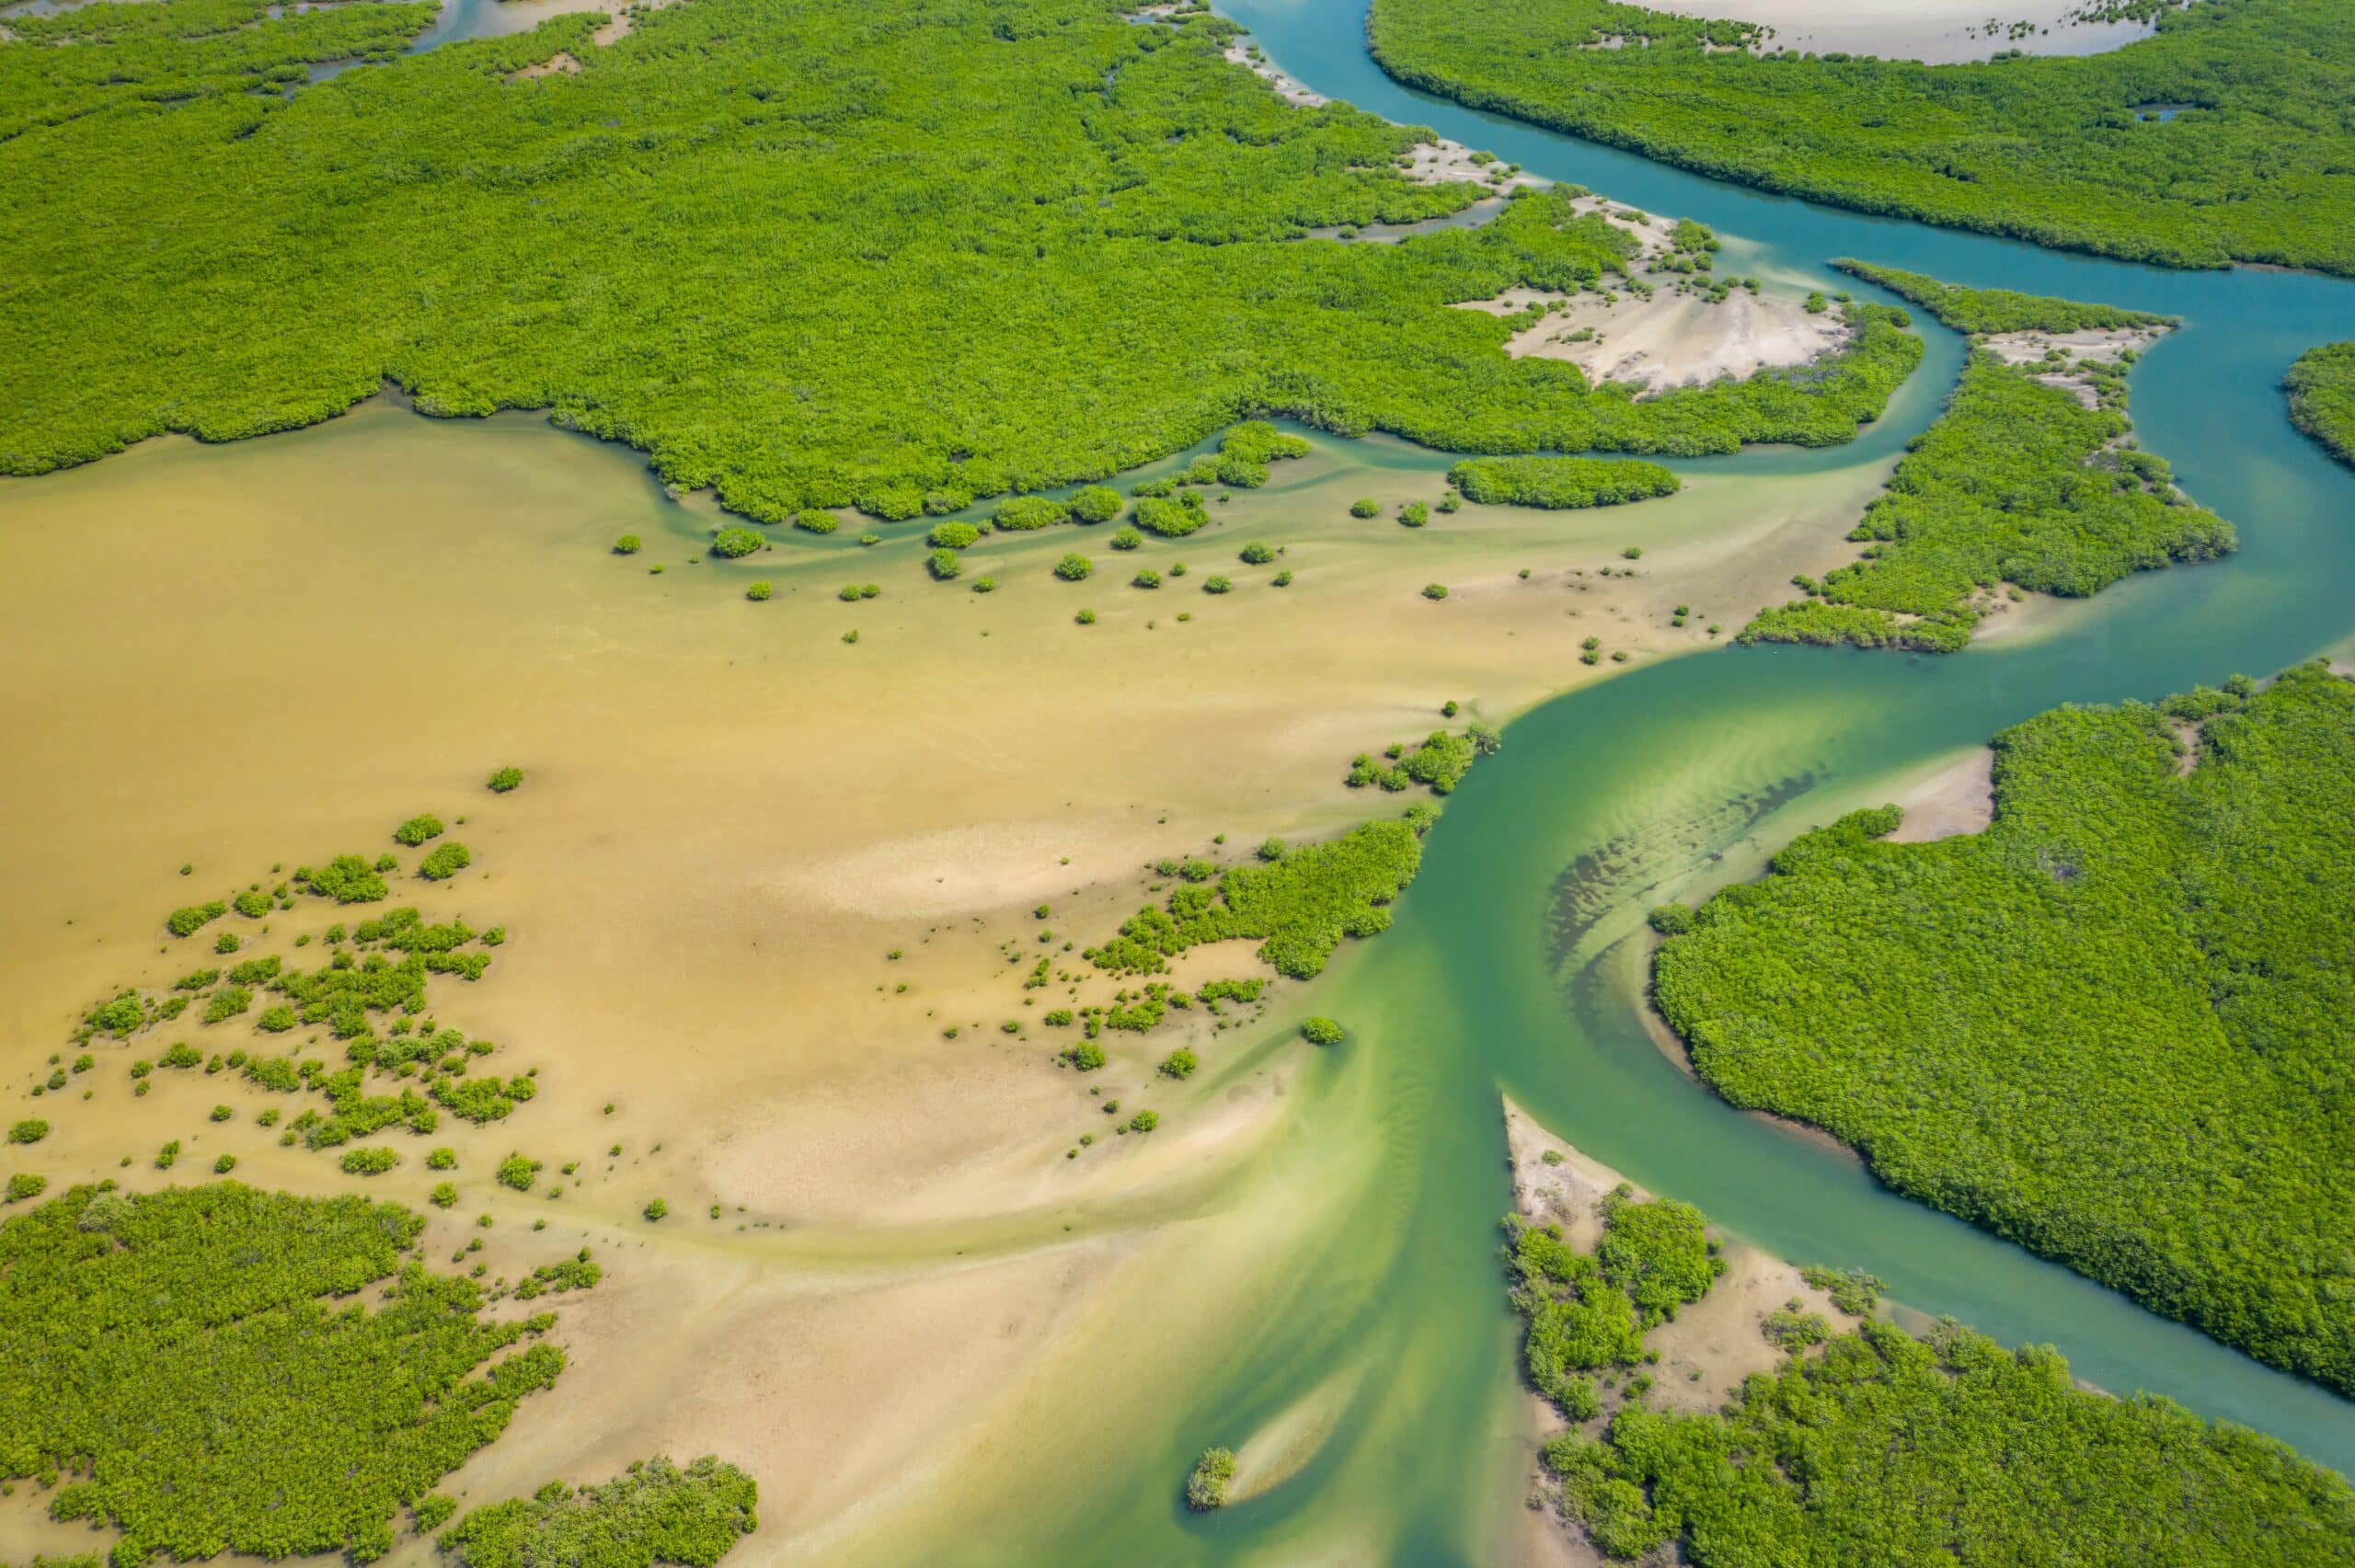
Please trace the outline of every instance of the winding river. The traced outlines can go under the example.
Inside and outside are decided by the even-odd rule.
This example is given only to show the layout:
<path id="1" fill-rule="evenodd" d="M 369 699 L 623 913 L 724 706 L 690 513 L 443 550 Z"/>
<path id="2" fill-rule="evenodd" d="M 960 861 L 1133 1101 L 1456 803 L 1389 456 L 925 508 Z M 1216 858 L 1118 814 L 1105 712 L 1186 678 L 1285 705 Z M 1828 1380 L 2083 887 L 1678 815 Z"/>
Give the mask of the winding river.
<path id="1" fill-rule="evenodd" d="M 1719 229 L 1735 266 L 1853 287 L 1823 265 L 1849 254 L 1970 284 L 2009 287 L 2179 314 L 2186 325 L 2146 356 L 2133 377 L 2138 432 L 2193 495 L 2238 524 L 2243 547 L 2223 565 L 2146 575 L 2051 615 L 2034 632 L 1944 658 L 1841 650 L 1736 649 L 1668 661 L 1563 697 L 1526 715 L 1451 804 L 1392 931 L 1346 967 L 1326 1010 L 1368 1026 L 1327 1092 L 1378 1126 L 1379 1171 L 1311 1258 L 1292 1310 L 1250 1335 L 1176 1418 L 1162 1464 L 1123 1465 L 1137 1487 L 1041 1528 L 1040 1539 L 1093 1556 L 1119 1539 L 1148 1559 L 1318 1556 L 1338 1541 L 1380 1561 L 1499 1561 L 1529 1463 L 1493 1229 L 1510 1203 L 1497 1097 L 1510 1093 L 1563 1136 L 1654 1190 L 1695 1203 L 1729 1230 L 1788 1258 L 1867 1267 L 1906 1309 L 1956 1317 L 2006 1342 L 2057 1344 L 2082 1379 L 2111 1391 L 2148 1390 L 2280 1436 L 2319 1461 L 2355 1471 L 2355 1409 L 2322 1389 L 2269 1370 L 2068 1271 L 1879 1188 L 1852 1158 L 1732 1110 L 1681 1073 L 1644 1027 L 1642 912 L 1753 871 L 1773 847 L 2054 704 L 2143 698 L 2332 651 L 2355 633 L 2355 483 L 2288 426 L 2277 384 L 2306 347 L 2355 336 L 2355 284 L 2263 270 L 2189 274 L 2111 263 L 1767 197 L 1408 91 L 1381 74 L 1364 51 L 1357 0 L 1223 0 L 1281 70 L 1313 88 L 1655 212 L 1693 217 Z M 1347 1368 L 1358 1373 L 1346 1418 L 1301 1476 L 1263 1497 L 1204 1520 L 1186 1517 L 1169 1482 L 1202 1446 L 1253 1431 Z M 1915 389 L 1866 441 L 1887 451 L 1919 431 L 1959 358 L 1953 336 L 1924 321 L 1934 349 Z M 1710 464 L 1714 472 L 1783 471 L 1811 454 L 1763 451 Z"/>

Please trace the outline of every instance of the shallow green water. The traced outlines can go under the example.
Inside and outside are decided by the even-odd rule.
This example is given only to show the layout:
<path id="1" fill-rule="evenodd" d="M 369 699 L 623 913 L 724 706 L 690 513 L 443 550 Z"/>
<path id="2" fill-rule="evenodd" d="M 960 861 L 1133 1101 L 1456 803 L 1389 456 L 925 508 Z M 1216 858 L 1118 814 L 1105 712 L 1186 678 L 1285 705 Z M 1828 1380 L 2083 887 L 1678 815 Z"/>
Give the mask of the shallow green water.
<path id="1" fill-rule="evenodd" d="M 1834 280 L 1823 261 L 1849 253 L 1969 283 L 2016 287 L 2182 314 L 2188 325 L 2147 356 L 2133 380 L 2139 432 L 2196 497 L 2237 523 L 2244 545 L 2228 563 L 2144 576 L 2052 616 L 2038 634 L 1943 659 L 1835 650 L 1732 649 L 1664 663 L 1577 692 L 1522 718 L 1451 805 L 1392 932 L 1360 953 L 1328 992 L 1329 1010 L 1363 1031 L 1302 1091 L 1347 1101 L 1379 1128 L 1380 1169 L 1317 1256 L 1303 1257 L 1295 1297 L 1172 1417 L 1166 1453 L 1126 1456 L 1130 1477 L 1036 1525 L 1038 1549 L 1093 1560 L 1110 1549 L 1150 1561 L 1285 1559 L 1333 1547 L 1408 1562 L 1500 1561 L 1527 1462 L 1492 1226 L 1510 1202 L 1497 1098 L 1508 1092 L 1580 1147 L 1783 1256 L 1870 1268 L 1908 1309 L 1954 1315 L 2006 1341 L 2058 1344 L 2082 1378 L 2111 1390 L 2148 1389 L 2283 1436 L 2315 1459 L 2355 1471 L 2355 1405 L 2262 1367 L 2052 1265 L 1879 1189 L 1852 1159 L 1728 1109 L 1654 1048 L 1639 1013 L 1644 955 L 1629 938 L 1651 903 L 1753 871 L 1760 853 L 2006 725 L 2059 702 L 2147 697 L 2331 650 L 2355 634 L 2355 478 L 2321 457 L 2286 424 L 2277 389 L 2282 369 L 2312 343 L 2355 336 L 2355 285 L 2274 273 L 2177 274 L 2098 262 L 1766 198 L 1410 93 L 1382 77 L 1365 55 L 1355 0 L 1232 0 L 1226 6 L 1284 71 L 1316 89 L 1657 211 L 1717 226 L 1738 268 Z M 1174 1482 L 1202 1445 L 1236 1439 L 1342 1368 L 1368 1373 L 1338 1434 L 1305 1471 L 1278 1491 L 1205 1520 L 1184 1515 Z M 1880 428 L 1840 453 L 1759 452 L 1708 465 L 1714 472 L 1781 471 L 1894 449 L 1926 422 L 1959 357 L 1954 339 L 1932 327 L 1932 361 Z"/>

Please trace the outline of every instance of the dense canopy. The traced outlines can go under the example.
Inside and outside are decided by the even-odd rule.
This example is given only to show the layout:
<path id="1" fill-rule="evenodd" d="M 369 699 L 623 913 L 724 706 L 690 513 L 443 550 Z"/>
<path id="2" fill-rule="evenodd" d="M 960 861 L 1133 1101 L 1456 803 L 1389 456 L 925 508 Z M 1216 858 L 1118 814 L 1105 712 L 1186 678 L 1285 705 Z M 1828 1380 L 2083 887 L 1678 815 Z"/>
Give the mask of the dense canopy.
<path id="1" fill-rule="evenodd" d="M 1396 166 L 1420 135 L 1341 105 L 1297 109 L 1222 52 L 1233 28 L 1206 13 L 1139 25 L 1120 0 L 917 0 L 882 9 L 847 0 L 702 0 L 640 14 L 627 37 L 596 44 L 597 16 L 559 17 L 531 33 L 451 44 L 304 85 L 300 61 L 382 51 L 427 19 L 419 5 L 281 16 L 263 0 L 104 2 L 11 27 L 0 49 L 0 473 L 40 473 L 167 429 L 223 440 L 321 420 L 396 382 L 430 414 L 546 406 L 560 422 L 646 449 L 664 477 L 765 521 L 851 503 L 887 519 L 1110 474 L 1193 443 L 1251 412 L 1285 413 L 1346 433 L 1382 429 L 1452 450 L 1726 452 L 1747 441 L 1844 441 L 1916 362 L 1918 340 L 1885 326 L 1829 364 L 1641 401 L 1561 363 L 1501 351 L 1525 317 L 1449 307 L 1522 286 L 1564 290 L 1626 268 L 1635 241 L 1600 217 L 1574 215 L 1568 188 L 1522 195 L 1491 222 L 1374 246 L 1309 237 L 1315 228 L 1422 219 L 1462 210 L 1487 188 L 1413 183 Z M 511 75 L 564 51 L 578 72 Z"/>
<path id="2" fill-rule="evenodd" d="M 2292 421 L 2342 461 L 2355 465 L 2355 343 L 2338 343 L 2316 348 L 2301 356 L 2284 378 Z"/>
<path id="3" fill-rule="evenodd" d="M 117 1568 L 132 1568 L 157 1554 L 190 1561 L 230 1551 L 276 1558 L 340 1550 L 364 1561 L 390 1548 L 393 1513 L 500 1433 L 520 1398 L 554 1381 L 565 1357 L 547 1343 L 491 1359 L 550 1321 L 495 1322 L 477 1317 L 483 1291 L 471 1280 L 431 1274 L 410 1257 L 424 1221 L 396 1206 L 350 1197 L 307 1199 L 224 1183 L 140 1196 L 84 1185 L 0 1224 L 0 1477 L 26 1478 L 60 1468 L 75 1471 L 51 1497 L 52 1514 L 118 1527 Z M 388 1279 L 389 1294 L 373 1310 L 349 1299 Z"/>
<path id="4" fill-rule="evenodd" d="M 1609 0 L 1373 0 L 1368 34 L 1378 61 L 1409 85 L 1731 180 L 1855 208 L 2165 265 L 2215 267 L 2237 258 L 2355 273 L 2355 38 L 2339 0 L 2203 0 L 2191 6 L 2138 5 L 2156 22 L 2157 35 L 2107 53 L 1947 64 L 1784 52 L 1752 23 L 1694 19 Z"/>
<path id="5" fill-rule="evenodd" d="M 1654 994 L 1704 1077 L 1732 1102 L 1813 1122 L 1856 1147 L 1890 1186 L 2016 1240 L 2271 1363 L 2355 1392 L 2355 916 L 2342 892 L 2355 874 L 2355 685 L 2311 664 L 2245 700 L 2246 681 L 2149 706 L 2055 709 L 1995 738 L 1996 817 L 1985 831 L 1924 843 L 1887 843 L 1897 808 L 1858 812 L 1782 850 L 1765 881 L 1719 892 L 1659 953 Z M 2196 764 L 2188 771 L 2177 727 L 2197 724 Z"/>

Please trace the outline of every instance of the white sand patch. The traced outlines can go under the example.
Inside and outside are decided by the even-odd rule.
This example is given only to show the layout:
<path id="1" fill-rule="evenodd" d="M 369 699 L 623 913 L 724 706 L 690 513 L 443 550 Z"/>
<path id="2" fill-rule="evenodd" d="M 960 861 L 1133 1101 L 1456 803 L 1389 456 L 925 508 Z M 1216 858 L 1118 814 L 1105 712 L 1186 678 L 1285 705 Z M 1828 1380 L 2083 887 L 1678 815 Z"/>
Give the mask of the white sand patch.
<path id="1" fill-rule="evenodd" d="M 1812 314 L 1788 296 L 1737 289 L 1717 302 L 1667 287 L 1653 288 L 1648 296 L 1613 288 L 1576 294 L 1517 287 L 1490 299 L 1465 302 L 1459 307 L 1511 316 L 1537 304 L 1548 308 L 1545 317 L 1509 338 L 1505 349 L 1511 357 L 1556 359 L 1577 364 L 1592 382 L 1617 381 L 1633 383 L 1646 394 L 1809 363 L 1843 347 L 1851 330 L 1838 308 Z M 1647 220 L 1647 224 L 1672 226 L 1668 220 Z"/>
<path id="2" fill-rule="evenodd" d="M 1754 374 L 1761 370 L 1806 364 L 1842 347 L 1849 329 L 1837 310 L 1810 315 L 1793 299 L 1737 289 L 1718 303 L 1661 288 L 1650 295 L 1582 293 L 1568 297 L 1559 308 L 1507 342 L 1507 352 L 1513 357 L 1557 359 L 1577 363 L 1593 382 L 1631 382 L 1648 393 Z"/>
<path id="3" fill-rule="evenodd" d="M 2044 361 L 2055 348 L 2070 355 L 2072 363 L 2035 374 L 2032 378 L 2042 384 L 2070 393 L 2086 408 L 2097 406 L 2097 392 L 2089 380 L 2074 368 L 2078 361 L 2115 361 L 2126 349 L 2139 353 L 2172 328 L 2159 324 L 2135 327 L 2084 329 L 2062 333 L 2030 331 L 1987 335 L 1976 339 L 1978 346 L 1991 351 L 2009 364 L 2025 366 Z"/>
<path id="4" fill-rule="evenodd" d="M 1991 748 L 1978 747 L 1936 770 L 1899 794 L 1895 801 L 1905 812 L 1900 826 L 1887 837 L 1890 842 L 1922 842 L 1981 831 L 1991 823 L 1993 812 L 1992 766 L 1994 754 Z"/>
<path id="5" fill-rule="evenodd" d="M 1982 0 L 1909 0 L 1901 6 L 1884 0 L 1660 0 L 1660 8 L 1681 16 L 1747 22 L 1774 29 L 1764 47 L 1818 53 L 1837 52 L 1939 63 L 1980 60 L 2010 49 L 2034 54 L 2076 55 L 2104 52 L 2151 35 L 2148 24 L 2078 22 L 2071 18 L 2084 0 L 2028 0 L 1993 9 Z"/>

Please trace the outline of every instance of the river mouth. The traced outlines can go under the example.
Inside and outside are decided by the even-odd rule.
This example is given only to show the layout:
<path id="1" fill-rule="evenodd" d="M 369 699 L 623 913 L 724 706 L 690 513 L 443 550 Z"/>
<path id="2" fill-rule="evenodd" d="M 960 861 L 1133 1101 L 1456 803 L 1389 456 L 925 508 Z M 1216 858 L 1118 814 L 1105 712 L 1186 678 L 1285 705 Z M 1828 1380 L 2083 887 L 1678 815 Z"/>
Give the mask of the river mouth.
<path id="1" fill-rule="evenodd" d="M 2032 637 L 1943 658 L 1671 643 L 1660 626 L 1727 536 L 1789 530 L 1834 557 L 1853 513 L 1953 379 L 1951 338 L 1856 447 L 1681 464 L 1688 495 L 1619 517 L 1465 522 L 1444 546 L 1496 635 L 1471 635 L 1419 599 L 1430 539 L 1346 532 L 1346 500 L 1431 495 L 1445 459 L 1393 442 L 1329 443 L 1202 542 L 1151 553 L 1205 571 L 1261 523 L 1333 596 L 1221 603 L 1045 578 L 1077 531 L 1010 545 L 998 595 L 917 595 L 905 543 L 860 553 L 797 538 L 740 564 L 702 554 L 713 515 L 663 498 L 638 458 L 516 418 L 443 424 L 372 406 L 320 429 L 212 451 L 178 441 L 0 491 L 19 563 L 1 617 L 17 668 L 6 881 L 11 1037 L 44 1043 L 136 953 L 182 861 L 263 865 L 456 797 L 516 752 L 547 793 L 478 848 L 516 937 L 484 1023 L 624 1097 L 629 1140 L 650 1149 L 565 1232 L 618 1251 L 610 1290 L 574 1309 L 580 1362 L 561 1412 L 532 1411 L 461 1476 L 480 1496 L 613 1467 L 653 1442 L 745 1458 L 775 1477 L 761 1560 L 1098 1560 L 1204 1561 L 1490 1561 L 1514 1518 L 1528 1445 L 1492 1233 L 1507 1204 L 1499 1089 L 1582 1148 L 1782 1256 L 1871 1268 L 1909 1308 L 1954 1314 L 2008 1342 L 2054 1341 L 2091 1382 L 2163 1391 L 2355 1469 L 2348 1406 L 1875 1185 L 1849 1160 L 1733 1114 L 1663 1060 L 1640 1029 L 1642 910 L 1752 873 L 1773 846 L 2053 702 L 2143 697 L 2339 648 L 2355 631 L 2354 485 L 2288 429 L 2274 385 L 2298 350 L 2355 331 L 2355 289 L 2313 278 L 2158 273 L 1821 211 L 1733 189 L 1406 93 L 1371 71 L 1350 5 L 1235 6 L 1272 56 L 1311 86 L 1654 210 L 1720 224 L 1741 267 L 1844 286 L 1822 264 L 1840 254 L 2187 315 L 2134 377 L 2142 438 L 2243 535 L 2231 561 L 2144 577 L 2055 612 Z M 1056 1186 L 1064 1142 L 1103 1118 L 994 1031 L 1005 1001 L 994 943 L 1042 900 L 1075 930 L 1134 907 L 1138 864 L 1173 845 L 1324 830 L 1368 809 L 1337 777 L 1366 733 L 1411 738 L 1453 696 L 1525 715 L 1451 804 L 1394 927 L 1306 994 L 1357 1031 L 1346 1047 L 1311 1055 L 1271 1025 L 1233 1045 L 1193 1140 L 1084 1196 Z M 1341 1411 L 1282 1483 L 1215 1519 L 1189 1517 L 1177 1493 L 1192 1456 L 1327 1398 Z M 767 1229 L 653 1247 L 623 1222 L 652 1189 L 744 1205 Z M 536 1142 L 604 1147 L 594 1101 L 548 1097 Z M 1606 621 L 1638 654 L 1627 674 L 1581 677 L 1577 639 Z M 1624 595 L 1567 575 L 1611 563 L 1638 522 L 1650 545 Z M 1700 601 L 1730 623 L 1781 583 L 1728 574 Z M 95 1166 L 178 1126 L 114 1121 L 82 1151 Z M 1155 1088 L 1142 1052 L 1106 1084 L 1121 1098 Z M 1523 564 L 1561 575 L 1514 617 Z M 987 1025 L 953 1056 L 936 1038 L 948 1021 Z M 886 583 L 871 606 L 835 602 L 840 582 Z M 256 1173 L 292 1187 L 317 1178 L 262 1156 Z M 1091 644 L 1067 613 L 1082 602 L 1109 613 Z M 627 563 L 604 549 L 627 531 L 654 543 Z M 914 1345 L 930 1397 L 905 1400 Z M 785 602 L 741 600 L 764 577 Z"/>

